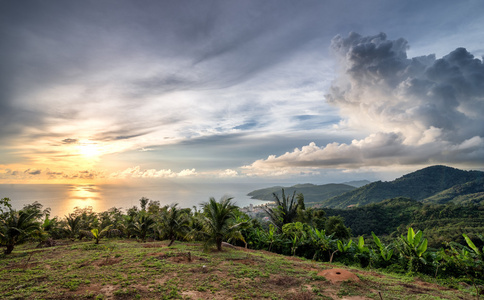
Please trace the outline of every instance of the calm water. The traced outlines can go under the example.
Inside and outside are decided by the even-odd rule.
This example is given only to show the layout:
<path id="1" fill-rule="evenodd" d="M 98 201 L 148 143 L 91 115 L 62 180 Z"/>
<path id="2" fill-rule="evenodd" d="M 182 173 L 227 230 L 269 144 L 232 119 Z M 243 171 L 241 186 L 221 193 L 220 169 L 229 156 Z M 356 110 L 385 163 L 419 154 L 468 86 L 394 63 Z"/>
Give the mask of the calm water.
<path id="1" fill-rule="evenodd" d="M 236 184 L 192 183 L 184 185 L 172 183 L 168 185 L 99 185 L 21 184 L 0 184 L 0 198 L 9 197 L 12 205 L 16 209 L 20 209 L 25 205 L 36 201 L 42 204 L 44 208 L 51 207 L 51 215 L 62 217 L 73 211 L 74 206 L 82 208 L 92 206 L 95 212 L 105 211 L 112 207 L 116 207 L 126 209 L 135 205 L 139 207 L 139 198 L 144 197 L 158 201 L 163 205 L 167 204 L 178 203 L 180 207 L 190 207 L 197 206 L 202 202 L 208 201 L 209 197 L 215 197 L 217 200 L 224 196 L 231 196 L 240 208 L 250 204 L 259 205 L 267 202 L 252 199 L 245 195 L 255 189 L 271 186 L 266 184 L 252 184 L 244 183 Z"/>

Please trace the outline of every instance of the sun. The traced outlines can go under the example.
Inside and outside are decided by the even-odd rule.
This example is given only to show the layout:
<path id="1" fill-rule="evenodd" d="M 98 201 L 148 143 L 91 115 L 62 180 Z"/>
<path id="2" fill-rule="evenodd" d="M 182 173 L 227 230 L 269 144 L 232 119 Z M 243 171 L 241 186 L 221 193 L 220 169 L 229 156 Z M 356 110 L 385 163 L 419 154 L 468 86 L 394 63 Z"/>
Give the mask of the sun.
<path id="1" fill-rule="evenodd" d="M 97 157 L 101 155 L 101 150 L 99 144 L 95 142 L 87 140 L 83 140 L 78 142 L 78 153 L 84 157 L 88 158 L 92 158 Z"/>

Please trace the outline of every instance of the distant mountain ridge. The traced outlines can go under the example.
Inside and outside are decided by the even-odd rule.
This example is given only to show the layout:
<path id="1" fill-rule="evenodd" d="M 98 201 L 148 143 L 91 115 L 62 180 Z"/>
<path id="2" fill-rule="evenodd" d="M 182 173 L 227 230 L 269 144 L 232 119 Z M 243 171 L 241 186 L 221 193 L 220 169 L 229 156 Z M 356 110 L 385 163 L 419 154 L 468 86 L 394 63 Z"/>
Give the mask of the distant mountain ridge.
<path id="1" fill-rule="evenodd" d="M 360 180 L 356 181 L 345 182 L 341 183 L 344 184 L 352 186 L 358 188 L 366 185 L 371 183 L 370 181 L 366 180 Z"/>
<path id="2" fill-rule="evenodd" d="M 333 197 L 352 190 L 356 189 L 356 187 L 346 184 L 332 184 L 316 185 L 308 183 L 304 184 L 298 184 L 290 187 L 276 186 L 271 187 L 252 191 L 247 195 L 254 199 L 265 200 L 270 201 L 274 200 L 273 193 L 280 194 L 282 189 L 284 189 L 286 195 L 292 195 L 296 190 L 296 193 L 301 193 L 304 195 L 305 203 L 310 205 L 313 203 L 319 203 Z"/>
<path id="3" fill-rule="evenodd" d="M 461 204 L 471 202 L 479 202 L 484 201 L 484 172 L 478 171 L 466 171 L 440 165 L 436 165 L 419 170 L 408 174 L 389 182 L 378 181 L 353 190 L 320 202 L 320 207 L 337 208 L 346 208 L 349 206 L 361 206 L 373 203 L 377 203 L 387 199 L 399 197 L 405 197 L 428 203 L 446 203 L 453 201 Z"/>

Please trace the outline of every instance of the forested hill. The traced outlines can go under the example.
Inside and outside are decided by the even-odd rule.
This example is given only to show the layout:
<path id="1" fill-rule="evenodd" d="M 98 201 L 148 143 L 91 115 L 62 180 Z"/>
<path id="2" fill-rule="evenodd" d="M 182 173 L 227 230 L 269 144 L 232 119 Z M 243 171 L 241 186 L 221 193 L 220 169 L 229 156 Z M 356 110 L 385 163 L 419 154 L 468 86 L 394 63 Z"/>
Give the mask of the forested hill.
<path id="1" fill-rule="evenodd" d="M 380 202 L 386 199 L 401 197 L 405 197 L 420 201 L 431 203 L 446 203 L 455 199 L 460 203 L 478 202 L 483 201 L 484 189 L 484 172 L 478 171 L 466 171 L 439 165 L 425 168 L 403 176 L 393 181 L 387 182 L 378 181 L 320 202 L 320 207 L 339 208 L 346 208 L 351 205 L 360 206 Z"/>
<path id="2" fill-rule="evenodd" d="M 406 232 L 408 227 L 424 231 L 425 237 L 429 239 L 429 246 L 439 248 L 447 241 L 453 241 L 461 243 L 465 243 L 462 233 L 473 234 L 482 233 L 484 230 L 484 205 L 468 204 L 470 205 L 438 204 L 425 204 L 421 202 L 406 198 L 394 198 L 377 203 L 351 209 L 324 209 L 327 217 L 334 216 L 340 216 L 344 218 L 345 225 L 350 228 L 352 236 L 369 235 L 373 232 L 378 235 L 398 235 Z"/>
<path id="3" fill-rule="evenodd" d="M 305 203 L 309 205 L 315 202 L 319 203 L 332 197 L 355 189 L 355 187 L 347 184 L 327 184 L 323 185 L 305 184 L 299 184 L 289 187 L 275 186 L 273 187 L 256 190 L 249 193 L 248 195 L 253 199 L 267 200 L 270 201 L 274 200 L 273 193 L 281 195 L 281 189 L 284 189 L 286 195 L 292 195 L 295 190 L 297 194 L 301 193 L 304 195 Z"/>

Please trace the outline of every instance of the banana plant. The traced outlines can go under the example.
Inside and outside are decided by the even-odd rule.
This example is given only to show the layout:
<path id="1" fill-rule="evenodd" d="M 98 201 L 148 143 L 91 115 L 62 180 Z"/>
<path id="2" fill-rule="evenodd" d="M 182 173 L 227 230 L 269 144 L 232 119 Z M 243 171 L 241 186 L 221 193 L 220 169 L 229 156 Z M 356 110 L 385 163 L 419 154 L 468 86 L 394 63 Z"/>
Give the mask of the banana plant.
<path id="1" fill-rule="evenodd" d="M 356 243 L 356 248 L 357 252 L 355 256 L 359 261 L 361 267 L 367 267 L 370 261 L 369 259 L 370 253 L 369 249 L 365 244 L 363 236 L 359 236 L 358 241 L 357 245 Z"/>
<path id="2" fill-rule="evenodd" d="M 274 225 L 273 224 L 269 224 L 269 230 L 267 234 L 267 240 L 269 243 L 268 251 L 271 251 L 272 246 L 275 240 L 275 236 L 276 230 Z"/>
<path id="3" fill-rule="evenodd" d="M 313 229 L 308 232 L 311 245 L 314 247 L 314 253 L 313 260 L 320 259 L 324 256 L 323 252 L 324 253 L 328 252 L 330 258 L 332 252 L 336 247 L 336 240 L 332 238 L 335 234 L 327 235 L 325 230 L 319 230 L 315 228 L 311 228 Z"/>
<path id="4" fill-rule="evenodd" d="M 356 244 L 358 252 L 359 253 L 361 254 L 369 252 L 369 248 L 364 245 L 365 244 L 363 236 L 359 236 L 358 243 Z"/>
<path id="5" fill-rule="evenodd" d="M 378 237 L 372 231 L 372 234 L 374 241 L 377 246 L 379 251 L 380 251 L 380 255 L 384 260 L 388 262 L 392 258 L 394 250 L 392 249 L 390 249 L 390 245 L 386 246 L 383 245 Z"/>
<path id="6" fill-rule="evenodd" d="M 411 226 L 408 230 L 407 237 L 401 236 L 400 238 L 403 243 L 406 254 L 411 256 L 415 256 L 420 258 L 425 253 L 427 249 L 428 241 L 426 238 L 423 238 L 423 232 L 419 230 L 416 234 Z"/>
<path id="7" fill-rule="evenodd" d="M 346 243 L 345 243 L 340 240 L 338 240 L 337 243 L 337 245 L 339 252 L 343 253 L 347 252 L 350 248 L 352 244 L 352 240 L 350 240 Z"/>
<path id="8" fill-rule="evenodd" d="M 484 260 L 484 245 L 481 251 L 480 249 L 479 249 L 466 234 L 463 234 L 463 238 L 464 237 L 466 241 L 468 246 L 473 250 L 476 256 L 482 260 Z M 484 241 L 484 237 L 482 235 L 478 235 L 481 240 Z"/>

